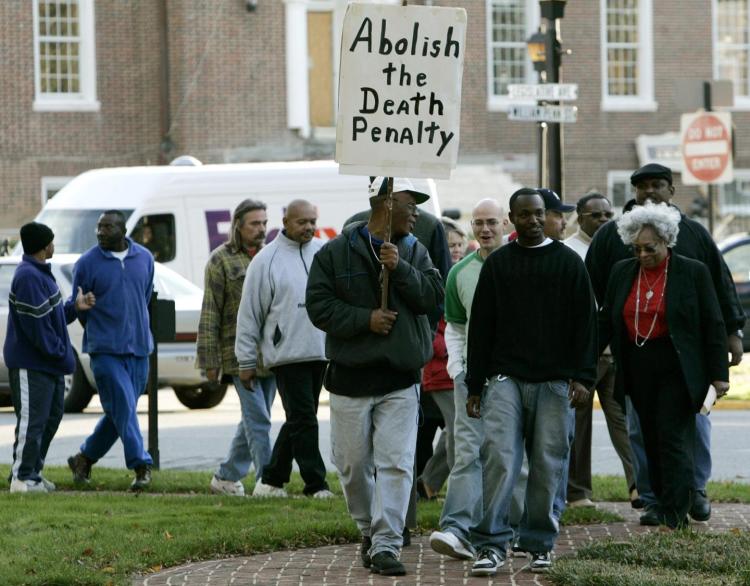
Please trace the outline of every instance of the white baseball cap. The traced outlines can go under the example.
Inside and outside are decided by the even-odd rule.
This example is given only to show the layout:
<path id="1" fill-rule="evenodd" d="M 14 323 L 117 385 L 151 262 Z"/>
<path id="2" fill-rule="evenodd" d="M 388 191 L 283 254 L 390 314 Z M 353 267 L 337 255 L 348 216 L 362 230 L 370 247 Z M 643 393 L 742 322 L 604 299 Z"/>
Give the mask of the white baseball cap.
<path id="1" fill-rule="evenodd" d="M 410 179 L 406 178 L 393 177 L 393 187 L 392 192 L 395 193 L 403 191 L 407 191 L 411 193 L 417 204 L 423 203 L 429 199 L 430 195 L 416 189 Z M 369 197 L 375 197 L 387 194 L 387 177 L 378 176 L 372 181 L 369 188 Z"/>

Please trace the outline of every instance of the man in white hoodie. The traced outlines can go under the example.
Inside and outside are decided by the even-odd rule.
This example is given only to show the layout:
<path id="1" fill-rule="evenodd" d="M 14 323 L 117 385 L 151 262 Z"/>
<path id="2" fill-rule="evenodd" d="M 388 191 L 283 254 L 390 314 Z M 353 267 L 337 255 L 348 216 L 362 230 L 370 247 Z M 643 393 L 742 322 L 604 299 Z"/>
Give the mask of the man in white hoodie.
<path id="1" fill-rule="evenodd" d="M 317 209 L 305 200 L 294 200 L 286 208 L 283 220 L 284 229 L 273 241 L 259 252 L 249 266 L 238 314 L 235 350 L 239 365 L 239 375 L 246 389 L 254 388 L 258 349 L 262 353 L 264 365 L 273 371 L 287 419 L 279 433 L 268 465 L 264 467 L 262 477 L 256 484 L 253 495 L 286 497 L 283 485 L 289 481 L 293 459 L 297 461 L 305 485 L 304 494 L 318 498 L 333 497 L 326 481 L 326 469 L 319 450 L 317 413 L 319 396 L 326 367 L 324 333 L 313 326 L 307 315 L 305 297 L 308 274 L 314 256 L 324 243 L 314 236 L 317 219 Z"/>

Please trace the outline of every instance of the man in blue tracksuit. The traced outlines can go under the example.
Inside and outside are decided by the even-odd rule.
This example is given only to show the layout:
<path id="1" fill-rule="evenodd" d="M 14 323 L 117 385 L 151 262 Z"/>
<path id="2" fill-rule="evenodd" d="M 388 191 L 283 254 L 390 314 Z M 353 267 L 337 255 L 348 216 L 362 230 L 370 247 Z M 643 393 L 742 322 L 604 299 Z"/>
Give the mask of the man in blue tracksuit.
<path id="1" fill-rule="evenodd" d="M 105 415 L 98 422 L 93 433 L 82 443 L 79 453 L 69 458 L 68 463 L 76 482 L 87 482 L 90 477 L 91 466 L 106 454 L 119 437 L 123 443 L 127 468 L 135 470 L 135 478 L 131 486 L 131 490 L 143 490 L 151 481 L 152 457 L 145 451 L 136 411 L 138 398 L 145 389 L 148 373 L 148 356 L 153 350 L 153 342 L 149 327 L 148 306 L 153 289 L 154 263 L 151 253 L 125 236 L 126 232 L 124 215 L 115 209 L 103 213 L 98 220 L 97 231 L 98 246 L 93 247 L 81 256 L 74 268 L 73 286 L 92 291 L 96 297 L 96 307 L 80 319 L 84 325 L 83 350 L 90 354 L 92 369 Z"/>
<path id="2" fill-rule="evenodd" d="M 31 222 L 21 227 L 20 234 L 24 255 L 14 274 L 9 295 L 9 312 L 4 350 L 4 359 L 9 371 L 13 403 L 17 419 L 11 476 L 10 492 L 50 492 L 55 488 L 53 483 L 43 478 L 41 473 L 49 446 L 56 432 L 63 415 L 64 389 L 64 375 L 74 372 L 75 360 L 66 325 L 76 319 L 76 311 L 85 311 L 94 305 L 95 299 L 91 293 L 84 295 L 80 289 L 76 298 L 64 302 L 59 288 L 47 262 L 54 254 L 53 231 L 42 223 Z"/>

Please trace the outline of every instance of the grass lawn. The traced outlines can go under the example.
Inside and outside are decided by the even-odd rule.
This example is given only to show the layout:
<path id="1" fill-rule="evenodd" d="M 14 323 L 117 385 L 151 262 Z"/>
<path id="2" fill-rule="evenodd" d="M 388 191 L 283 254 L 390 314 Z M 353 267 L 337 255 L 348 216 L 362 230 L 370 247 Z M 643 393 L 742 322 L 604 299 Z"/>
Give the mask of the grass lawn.
<path id="1" fill-rule="evenodd" d="M 579 550 L 576 557 L 559 558 L 549 576 L 558 586 L 674 586 L 750 584 L 750 533 L 737 530 L 719 534 L 693 532 L 688 530 L 671 533 L 653 533 L 639 536 L 627 542 L 608 540 L 591 545 Z"/>
<path id="2" fill-rule="evenodd" d="M 347 512 L 342 498 L 321 501 L 302 497 L 302 482 L 296 474 L 289 488 L 290 494 L 298 498 L 257 500 L 209 495 L 210 472 L 155 471 L 152 489 L 141 495 L 127 494 L 132 472 L 94 467 L 90 488 L 75 492 L 67 468 L 53 467 L 46 470 L 47 477 L 58 485 L 58 492 L 51 495 L 18 495 L 0 491 L 0 574 L 2 585 L 31 584 L 123 585 L 129 583 L 133 574 L 157 570 L 189 561 L 235 555 L 246 555 L 272 550 L 357 541 L 358 533 Z M 567 510 L 562 523 L 569 524 L 601 523 L 621 520 L 617 515 L 593 509 Z M 621 477 L 596 477 L 595 491 L 599 499 L 624 500 L 628 497 Z M 428 532 L 437 527 L 442 501 L 421 502 L 418 511 L 419 532 Z M 731 485 L 725 489 L 727 498 L 750 503 L 750 487 Z M 333 474 L 328 479 L 335 493 L 340 494 L 338 482 Z M 9 466 L 0 466 L 0 475 L 7 476 Z M 710 488 L 713 498 L 718 498 L 718 491 Z M 246 490 L 250 491 L 253 483 L 247 482 Z"/>

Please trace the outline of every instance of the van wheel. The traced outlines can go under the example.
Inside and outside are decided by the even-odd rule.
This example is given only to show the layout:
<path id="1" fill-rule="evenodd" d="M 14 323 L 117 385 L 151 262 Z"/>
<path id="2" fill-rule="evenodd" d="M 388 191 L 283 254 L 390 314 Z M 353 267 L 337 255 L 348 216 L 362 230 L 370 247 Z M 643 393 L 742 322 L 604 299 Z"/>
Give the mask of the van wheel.
<path id="1" fill-rule="evenodd" d="M 173 387 L 178 400 L 184 405 L 191 409 L 206 409 L 215 407 L 222 401 L 226 393 L 228 384 L 213 384 L 205 384 L 197 388 L 185 387 Z"/>
<path id="2" fill-rule="evenodd" d="M 64 410 L 65 413 L 80 413 L 87 407 L 96 391 L 89 383 L 77 356 L 75 358 L 76 366 L 73 375 L 65 375 Z"/>
<path id="3" fill-rule="evenodd" d="M 11 394 L 9 391 L 7 394 L 3 393 L 0 393 L 0 407 L 11 407 L 12 405 L 12 401 Z"/>

